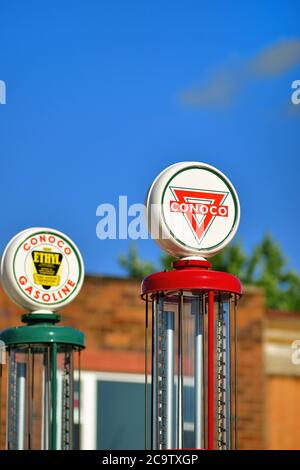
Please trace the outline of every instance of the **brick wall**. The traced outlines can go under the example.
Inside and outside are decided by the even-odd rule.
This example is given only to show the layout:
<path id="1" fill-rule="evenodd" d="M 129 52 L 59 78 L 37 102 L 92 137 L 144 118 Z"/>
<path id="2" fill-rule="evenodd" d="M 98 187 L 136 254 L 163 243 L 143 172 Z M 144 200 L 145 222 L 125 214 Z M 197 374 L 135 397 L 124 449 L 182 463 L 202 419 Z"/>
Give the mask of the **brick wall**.
<path id="1" fill-rule="evenodd" d="M 87 276 L 83 288 L 76 300 L 63 311 L 63 323 L 81 330 L 86 334 L 86 344 L 87 348 L 82 357 L 82 369 L 109 371 L 136 372 L 143 372 L 144 362 L 144 350 L 145 320 L 144 303 L 139 297 L 140 283 L 131 279 Z M 261 290 L 249 288 L 245 290 L 245 294 L 239 305 L 238 314 L 238 333 L 239 339 L 238 356 L 239 372 L 238 376 L 239 384 L 238 408 L 239 412 L 239 449 L 257 449 L 264 448 L 264 412 L 265 394 L 262 338 L 264 315 L 264 298 Z M 18 324 L 21 310 L 12 303 L 0 288 L 0 329 Z"/>
<path id="2" fill-rule="evenodd" d="M 238 310 L 238 403 L 239 443 L 239 449 L 265 449 L 265 398 L 266 388 L 264 366 L 263 343 L 263 337 L 265 310 L 264 305 L 264 296 L 263 291 L 250 287 L 245 289 L 244 295 L 240 302 Z"/>

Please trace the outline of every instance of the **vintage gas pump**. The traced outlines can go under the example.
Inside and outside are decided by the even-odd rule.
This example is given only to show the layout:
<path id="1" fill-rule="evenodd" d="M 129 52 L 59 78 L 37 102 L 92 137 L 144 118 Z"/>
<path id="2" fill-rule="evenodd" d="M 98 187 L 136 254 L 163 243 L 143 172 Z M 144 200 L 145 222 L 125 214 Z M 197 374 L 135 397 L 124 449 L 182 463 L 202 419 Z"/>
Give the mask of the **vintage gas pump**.
<path id="1" fill-rule="evenodd" d="M 6 382 L 6 448 L 19 450 L 30 449 L 61 449 L 68 450 L 74 448 L 74 406 L 76 397 L 76 410 L 78 415 L 80 408 L 80 352 L 84 347 L 84 334 L 73 328 L 58 325 L 60 318 L 57 312 L 68 304 L 77 296 L 84 278 L 84 266 L 79 250 L 69 238 L 56 230 L 45 228 L 31 228 L 20 233 L 11 240 L 4 251 L 1 262 L 1 281 L 6 292 L 13 301 L 30 313 L 22 314 L 23 326 L 12 327 L 0 332 L 0 341 L 5 345 L 7 353 L 6 366 L 1 367 L 6 373 L 4 378 Z M 77 417 L 77 429 L 80 429 L 80 413 Z M 75 392 L 75 368 L 78 385 Z"/>
<path id="2" fill-rule="evenodd" d="M 146 390 L 149 373 L 151 377 L 151 394 L 146 392 L 146 415 L 149 402 L 151 407 L 151 448 L 156 450 L 167 449 L 237 449 L 236 349 L 237 345 L 236 322 L 236 305 L 241 293 L 241 282 L 231 274 L 212 270 L 211 263 L 205 259 L 214 255 L 224 248 L 233 237 L 238 227 L 240 214 L 238 197 L 232 184 L 220 171 L 206 164 L 195 162 L 186 162 L 173 165 L 165 170 L 156 178 L 147 195 L 147 204 L 148 225 L 151 235 L 165 251 L 177 258 L 171 271 L 155 273 L 145 278 L 142 284 L 142 296 L 146 302 Z"/>

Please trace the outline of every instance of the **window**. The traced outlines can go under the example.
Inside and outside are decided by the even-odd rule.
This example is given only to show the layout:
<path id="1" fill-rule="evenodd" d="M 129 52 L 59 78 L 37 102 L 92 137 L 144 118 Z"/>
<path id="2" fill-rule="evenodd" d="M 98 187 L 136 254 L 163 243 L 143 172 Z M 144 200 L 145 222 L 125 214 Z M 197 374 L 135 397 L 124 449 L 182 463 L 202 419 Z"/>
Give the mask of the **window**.
<path id="1" fill-rule="evenodd" d="M 144 414 L 145 402 L 145 385 L 142 383 L 126 382 L 106 381 L 100 380 L 97 383 L 97 395 L 98 399 L 97 408 L 97 449 L 125 450 L 134 449 L 145 449 L 145 418 Z"/>
<path id="2" fill-rule="evenodd" d="M 80 439 L 80 449 L 117 450 L 136 450 L 145 448 L 145 390 L 144 375 L 140 374 L 81 372 L 81 432 Z M 192 444 L 187 448 L 194 448 L 194 427 L 193 410 L 194 392 L 192 386 L 186 385 L 183 392 L 189 397 L 185 402 L 185 416 L 184 431 L 187 444 Z M 147 420 L 148 438 L 148 450 L 150 447 L 151 414 L 149 405 Z M 148 385 L 148 401 L 150 405 L 151 385 Z"/>

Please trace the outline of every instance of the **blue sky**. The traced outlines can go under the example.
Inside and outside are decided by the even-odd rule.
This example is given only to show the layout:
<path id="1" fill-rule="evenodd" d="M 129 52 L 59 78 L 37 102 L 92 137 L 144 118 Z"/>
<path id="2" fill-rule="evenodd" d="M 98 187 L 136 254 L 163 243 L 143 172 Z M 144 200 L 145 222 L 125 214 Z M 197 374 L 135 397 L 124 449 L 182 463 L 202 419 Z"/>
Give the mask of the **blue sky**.
<path id="1" fill-rule="evenodd" d="M 77 242 L 83 254 L 88 273 L 122 274 L 117 257 L 128 250 L 129 241 L 99 241 L 96 236 L 96 207 L 102 203 L 116 203 L 119 195 L 128 195 L 130 203 L 143 202 L 148 188 L 155 176 L 168 165 L 181 160 L 200 160 L 216 166 L 232 180 L 240 196 L 242 217 L 238 235 L 249 251 L 268 230 L 281 244 L 293 267 L 300 271 L 299 235 L 300 109 L 290 104 L 292 80 L 300 79 L 300 1 L 227 1 L 100 1 L 13 1 L 0 2 L 0 79 L 6 82 L 8 103 L 0 106 L 1 199 L 0 250 L 17 231 L 30 226 L 50 226 L 66 232 Z M 152 240 L 138 242 L 141 257 L 158 261 L 160 251 Z"/>

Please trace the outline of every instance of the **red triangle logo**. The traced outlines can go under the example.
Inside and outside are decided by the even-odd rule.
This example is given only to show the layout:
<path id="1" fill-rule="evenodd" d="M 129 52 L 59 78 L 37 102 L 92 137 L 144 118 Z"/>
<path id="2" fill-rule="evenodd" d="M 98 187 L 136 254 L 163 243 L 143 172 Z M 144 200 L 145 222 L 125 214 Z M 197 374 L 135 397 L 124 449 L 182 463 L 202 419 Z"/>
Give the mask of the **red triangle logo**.
<path id="1" fill-rule="evenodd" d="M 187 219 L 188 224 L 199 244 L 203 239 L 216 217 L 228 217 L 228 206 L 224 206 L 223 204 L 228 194 L 228 192 L 201 190 L 169 187 L 175 198 L 175 200 L 170 200 L 170 208 L 171 212 L 179 212 Z"/>

